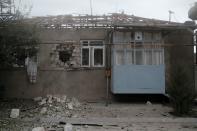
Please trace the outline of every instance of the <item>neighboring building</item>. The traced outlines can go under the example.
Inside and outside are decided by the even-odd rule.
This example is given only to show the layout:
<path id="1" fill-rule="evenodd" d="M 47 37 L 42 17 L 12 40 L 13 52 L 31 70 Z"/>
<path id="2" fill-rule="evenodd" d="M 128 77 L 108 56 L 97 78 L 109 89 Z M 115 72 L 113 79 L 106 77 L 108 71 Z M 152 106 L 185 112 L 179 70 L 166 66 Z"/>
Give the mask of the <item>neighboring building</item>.
<path id="1" fill-rule="evenodd" d="M 170 74 L 176 66 L 180 64 L 184 65 L 191 77 L 194 83 L 193 46 L 193 25 L 184 25 L 184 24 L 144 18 L 117 13 L 106 16 L 71 16 L 41 17 L 30 19 L 29 21 L 36 24 L 40 27 L 38 33 L 41 41 L 37 58 L 38 71 L 36 69 L 36 82 L 33 76 L 32 84 L 27 81 L 27 72 L 23 69 L 19 69 L 6 71 L 2 71 L 1 78 L 6 87 L 5 96 L 10 97 L 22 97 L 29 98 L 37 96 L 43 96 L 49 94 L 65 94 L 69 96 L 73 96 L 83 100 L 93 101 L 106 99 L 107 91 L 111 96 L 114 94 L 165 94 L 171 78 Z"/>

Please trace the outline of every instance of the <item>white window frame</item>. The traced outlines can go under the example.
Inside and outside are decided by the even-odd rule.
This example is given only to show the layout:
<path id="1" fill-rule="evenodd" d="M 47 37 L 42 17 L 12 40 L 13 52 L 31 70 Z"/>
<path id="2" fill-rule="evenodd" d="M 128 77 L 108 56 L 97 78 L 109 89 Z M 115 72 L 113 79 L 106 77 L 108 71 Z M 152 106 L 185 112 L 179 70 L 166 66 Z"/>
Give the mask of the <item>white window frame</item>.
<path id="1" fill-rule="evenodd" d="M 82 40 L 80 41 L 81 45 L 81 67 L 104 67 L 105 65 L 105 48 L 104 41 L 102 40 Z M 94 50 L 97 49 L 103 49 L 103 65 L 94 65 Z M 83 65 L 82 61 L 83 63 L 82 49 L 85 49 L 83 48 L 88 48 L 89 50 L 89 65 L 87 66 L 88 65 Z M 93 41 L 98 41 L 102 42 L 102 45 L 100 46 L 96 46 L 89 44 Z M 87 43 L 82 43 L 85 41 L 87 41 Z M 87 46 L 82 45 L 84 44 L 87 44 Z"/>

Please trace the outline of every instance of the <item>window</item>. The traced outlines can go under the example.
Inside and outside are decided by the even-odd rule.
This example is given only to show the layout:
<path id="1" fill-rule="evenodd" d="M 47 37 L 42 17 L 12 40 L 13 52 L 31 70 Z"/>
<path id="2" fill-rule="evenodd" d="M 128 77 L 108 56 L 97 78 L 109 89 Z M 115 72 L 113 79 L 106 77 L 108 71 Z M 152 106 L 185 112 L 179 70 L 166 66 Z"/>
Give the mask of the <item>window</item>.
<path id="1" fill-rule="evenodd" d="M 127 50 L 126 53 L 126 60 L 127 64 L 133 64 L 134 63 L 133 60 L 134 53 L 133 55 L 133 50 Z"/>
<path id="2" fill-rule="evenodd" d="M 144 53 L 144 64 L 148 65 L 152 65 L 153 61 L 152 63 L 152 54 L 153 54 L 151 49 L 147 50 L 145 50 Z"/>
<path id="3" fill-rule="evenodd" d="M 138 65 L 142 65 L 143 63 L 143 51 L 139 49 L 140 50 L 136 50 L 135 53 L 135 64 Z"/>
<path id="4" fill-rule="evenodd" d="M 99 40 L 87 40 L 85 41 L 81 41 L 82 47 L 82 52 L 81 50 L 82 54 L 81 61 L 82 61 L 81 63 L 82 67 L 104 67 L 105 59 L 105 53 L 103 41 Z"/>
<path id="5" fill-rule="evenodd" d="M 163 51 L 162 49 L 156 49 L 158 50 L 154 50 L 153 53 L 153 60 L 154 58 L 153 64 L 155 65 L 159 65 L 164 63 L 164 58 L 163 54 L 164 56 Z"/>
<path id="6" fill-rule="evenodd" d="M 117 49 L 115 58 L 116 64 L 117 65 L 123 65 L 124 63 L 124 51 L 122 50 L 118 50 Z"/>
<path id="7" fill-rule="evenodd" d="M 123 47 L 123 48 L 119 46 L 116 46 L 114 52 L 114 64 L 117 65 L 163 65 L 164 63 L 164 48 L 160 45 L 163 43 L 162 40 L 162 34 L 159 32 L 135 32 L 134 37 L 135 35 L 135 40 L 131 42 L 132 44 L 132 46 Z M 142 36 L 143 34 L 143 38 Z M 139 39 L 138 37 L 139 35 Z"/>
<path id="8" fill-rule="evenodd" d="M 91 66 L 90 65 L 90 49 L 88 48 L 84 48 L 83 46 L 82 51 L 82 66 L 87 67 Z"/>
<path id="9" fill-rule="evenodd" d="M 104 55 L 103 48 L 98 48 L 94 47 L 93 50 L 93 57 L 94 57 L 93 61 L 93 65 L 99 67 L 105 66 L 104 65 L 104 60 L 103 62 L 104 58 Z"/>

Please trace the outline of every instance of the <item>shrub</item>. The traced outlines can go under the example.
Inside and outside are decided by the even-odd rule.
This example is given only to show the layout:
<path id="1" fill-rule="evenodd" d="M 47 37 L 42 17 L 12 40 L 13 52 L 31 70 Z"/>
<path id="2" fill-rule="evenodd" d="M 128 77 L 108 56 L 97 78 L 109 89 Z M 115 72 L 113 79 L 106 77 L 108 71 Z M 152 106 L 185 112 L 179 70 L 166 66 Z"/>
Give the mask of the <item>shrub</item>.
<path id="1" fill-rule="evenodd" d="M 191 73 L 189 77 L 189 74 L 185 69 L 183 66 L 177 66 L 179 67 L 175 68 L 171 75 L 171 79 L 170 86 L 168 89 L 168 92 L 170 96 L 170 100 L 175 114 L 180 116 L 186 114 L 187 114 L 191 111 L 192 107 L 192 105 L 196 96 L 194 85 L 192 79 L 192 75 Z"/>

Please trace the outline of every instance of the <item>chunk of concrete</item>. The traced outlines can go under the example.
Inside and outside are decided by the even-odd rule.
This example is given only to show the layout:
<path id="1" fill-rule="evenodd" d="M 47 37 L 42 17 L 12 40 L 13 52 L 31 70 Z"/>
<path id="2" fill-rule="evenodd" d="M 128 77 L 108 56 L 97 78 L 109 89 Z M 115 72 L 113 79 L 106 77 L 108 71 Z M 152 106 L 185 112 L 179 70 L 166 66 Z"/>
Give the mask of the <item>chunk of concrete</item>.
<path id="1" fill-rule="evenodd" d="M 45 128 L 43 127 L 35 127 L 37 128 L 33 128 L 32 131 L 45 131 Z"/>
<path id="2" fill-rule="evenodd" d="M 73 103 L 71 102 L 67 104 L 69 110 L 73 110 Z"/>
<path id="3" fill-rule="evenodd" d="M 74 107 L 80 107 L 80 103 L 76 98 L 72 98 L 72 102 Z"/>
<path id="4" fill-rule="evenodd" d="M 12 109 L 11 112 L 10 117 L 13 118 L 17 118 L 19 115 L 20 110 L 18 109 Z"/>
<path id="5" fill-rule="evenodd" d="M 149 101 L 147 101 L 146 103 L 147 105 L 151 105 L 153 104 Z"/>
<path id="6" fill-rule="evenodd" d="M 35 102 L 43 100 L 42 99 L 42 97 L 36 97 L 32 99 L 35 101 Z"/>
<path id="7" fill-rule="evenodd" d="M 48 101 L 47 99 L 47 103 L 52 104 L 53 100 L 52 102 L 53 96 L 51 95 L 47 95 Z"/>
<path id="8" fill-rule="evenodd" d="M 61 101 L 60 97 L 59 96 L 55 96 L 53 97 L 56 102 L 60 103 Z"/>
<path id="9" fill-rule="evenodd" d="M 64 126 L 64 131 L 73 131 L 73 127 L 72 124 L 68 123 Z"/>
<path id="10" fill-rule="evenodd" d="M 46 104 L 47 100 L 45 97 L 43 100 L 42 98 L 42 100 L 39 104 L 39 105 L 43 105 Z"/>
<path id="11" fill-rule="evenodd" d="M 65 95 L 63 95 L 61 99 L 61 103 L 65 103 L 67 100 L 67 96 Z"/>
<path id="12" fill-rule="evenodd" d="M 42 114 L 46 114 L 47 112 L 47 108 L 45 107 L 43 107 L 40 112 Z"/>

